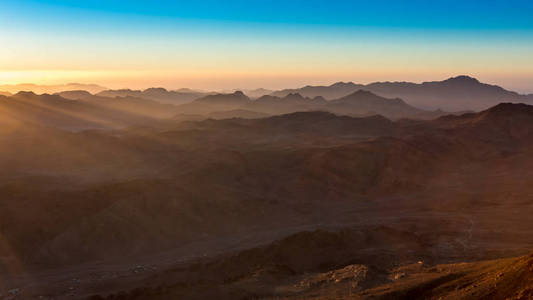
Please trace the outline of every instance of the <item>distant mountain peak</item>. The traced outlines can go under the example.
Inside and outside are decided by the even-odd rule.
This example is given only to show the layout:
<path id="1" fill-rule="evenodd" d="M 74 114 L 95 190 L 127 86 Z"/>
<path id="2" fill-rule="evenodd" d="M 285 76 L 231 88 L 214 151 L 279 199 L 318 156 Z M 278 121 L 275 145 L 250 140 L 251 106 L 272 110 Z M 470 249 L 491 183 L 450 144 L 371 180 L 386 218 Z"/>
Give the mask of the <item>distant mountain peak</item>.
<path id="1" fill-rule="evenodd" d="M 472 84 L 478 84 L 481 82 L 477 79 L 466 75 L 460 75 L 458 76 L 449 78 L 443 82 L 453 83 Z"/>
<path id="2" fill-rule="evenodd" d="M 360 89 L 350 94 L 343 98 L 384 98 L 376 94 L 366 90 Z"/>
<path id="3" fill-rule="evenodd" d="M 77 100 L 91 97 L 93 95 L 87 91 L 83 90 L 73 90 L 71 91 L 65 91 L 57 93 L 54 94 L 66 99 L 73 100 Z"/>
<path id="4" fill-rule="evenodd" d="M 175 90 L 175 92 L 184 93 L 200 93 L 201 91 L 194 90 L 189 88 L 182 88 Z"/>
<path id="5" fill-rule="evenodd" d="M 485 111 L 485 113 L 488 113 L 492 115 L 507 115 L 523 113 L 532 114 L 533 112 L 533 106 L 521 103 L 501 103 L 497 105 L 492 107 Z"/>
<path id="6" fill-rule="evenodd" d="M 151 87 L 153 88 L 149 88 L 145 90 L 143 91 L 145 92 L 168 92 L 165 88 L 159 87 Z"/>
<path id="7" fill-rule="evenodd" d="M 356 85 L 352 82 L 337 82 L 333 84 L 329 87 L 352 87 Z"/>
<path id="8" fill-rule="evenodd" d="M 241 91 L 235 91 L 234 93 L 228 94 L 220 94 L 208 95 L 202 98 L 195 100 L 195 102 L 202 103 L 245 103 L 251 100 L 248 96 L 247 96 Z"/>
<path id="9" fill-rule="evenodd" d="M 37 94 L 52 94 L 64 91 L 77 90 L 86 90 L 92 93 L 97 93 L 106 90 L 106 88 L 95 84 L 89 84 L 73 83 L 53 85 L 41 85 L 30 83 L 20 83 L 22 84 L 4 85 L 0 85 L 0 90 L 9 92 L 13 94 L 22 91 L 32 91 Z"/>
<path id="10" fill-rule="evenodd" d="M 290 93 L 284 98 L 287 99 L 293 99 L 291 100 L 298 99 L 306 99 L 299 93 Z"/>
<path id="11" fill-rule="evenodd" d="M 30 91 L 20 91 L 17 93 L 13 95 L 16 97 L 32 97 L 37 96 L 34 92 Z"/>
<path id="12" fill-rule="evenodd" d="M 351 94 L 354 95 L 374 95 L 375 97 L 375 94 L 371 92 L 366 90 L 361 89 L 356 91 L 355 92 Z"/>

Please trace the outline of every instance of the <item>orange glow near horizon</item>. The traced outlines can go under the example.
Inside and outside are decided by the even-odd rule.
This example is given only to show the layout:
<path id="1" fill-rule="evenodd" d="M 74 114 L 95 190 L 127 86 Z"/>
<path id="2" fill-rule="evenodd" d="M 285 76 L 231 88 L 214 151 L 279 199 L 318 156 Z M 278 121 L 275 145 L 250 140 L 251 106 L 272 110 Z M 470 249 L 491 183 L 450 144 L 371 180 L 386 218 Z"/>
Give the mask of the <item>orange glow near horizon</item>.
<path id="1" fill-rule="evenodd" d="M 188 18 L 155 14 L 147 15 L 144 7 L 137 12 L 119 13 L 113 9 L 106 11 L 83 9 L 69 2 L 62 6 L 32 4 L 26 7 L 17 0 L 0 10 L 0 85 L 24 83 L 49 84 L 62 84 L 70 82 L 92 83 L 111 88 L 145 88 L 157 86 L 173 89 L 185 87 L 208 90 L 247 89 L 262 87 L 272 89 L 293 88 L 305 85 L 329 84 L 339 81 L 351 81 L 361 83 L 380 81 L 410 81 L 415 82 L 440 80 L 459 75 L 470 75 L 482 81 L 521 92 L 533 93 L 533 60 L 530 59 L 533 47 L 533 32 L 532 28 L 490 26 L 482 27 L 430 26 L 417 23 L 412 26 L 403 26 L 406 19 L 398 14 L 398 9 L 405 8 L 406 4 L 396 7 L 385 5 L 377 10 L 375 18 L 346 17 L 345 22 L 337 23 L 340 11 L 335 11 L 328 22 L 290 22 L 219 19 Z M 301 14 L 301 10 L 313 9 L 314 5 L 296 6 L 294 14 L 278 11 L 270 17 L 276 18 L 285 13 L 290 21 L 294 16 L 320 18 L 321 13 Z M 180 2 L 173 13 L 182 13 L 188 4 Z M 446 24 L 454 19 L 444 13 L 442 22 Z M 384 17 L 380 26 L 367 21 Z M 220 6 L 220 12 L 228 8 L 226 4 L 212 3 Z M 381 13 L 388 8 L 391 15 L 385 18 Z M 464 14 L 465 21 L 472 21 L 472 14 Z M 205 13 L 209 11 L 192 9 L 191 13 Z M 234 8 L 226 12 L 236 17 Z M 397 17 L 397 25 L 387 23 Z M 249 13 L 236 15 L 245 18 Z M 433 13 L 442 13 L 440 8 Z M 352 6 L 356 2 L 346 1 Z M 133 5 L 128 1 L 126 7 Z"/>
<path id="2" fill-rule="evenodd" d="M 9 88 L 5 86 L 23 84 L 56 85 L 71 83 L 96 84 L 106 88 L 115 89 L 123 88 L 142 89 L 153 87 L 163 87 L 169 89 L 190 88 L 206 90 L 222 90 L 264 88 L 273 89 L 294 88 L 306 85 L 327 85 L 340 81 L 351 81 L 362 84 L 379 81 L 408 81 L 417 82 L 442 80 L 450 77 L 464 74 L 478 78 L 483 82 L 500 85 L 507 89 L 528 92 L 524 87 L 530 82 L 529 78 L 533 78 L 533 73 L 523 72 L 493 72 L 482 74 L 477 74 L 448 71 L 438 72 L 426 70 L 413 70 L 409 72 L 398 70 L 383 70 L 376 69 L 355 71 L 323 70 L 319 74 L 308 72 L 266 72 L 211 70 L 158 71 L 124 70 L 40 70 L 0 71 L 0 85 L 5 87 L 1 91 L 16 92 L 16 87 Z"/>

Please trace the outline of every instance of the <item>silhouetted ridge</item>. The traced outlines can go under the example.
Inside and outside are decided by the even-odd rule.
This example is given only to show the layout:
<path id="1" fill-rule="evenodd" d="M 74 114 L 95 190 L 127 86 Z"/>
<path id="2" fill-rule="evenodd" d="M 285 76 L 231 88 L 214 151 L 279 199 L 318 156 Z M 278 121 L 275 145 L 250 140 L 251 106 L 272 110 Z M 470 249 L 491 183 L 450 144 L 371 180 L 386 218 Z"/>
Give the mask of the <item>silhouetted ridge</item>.
<path id="1" fill-rule="evenodd" d="M 37 94 L 42 94 L 47 93 L 52 94 L 61 92 L 66 91 L 79 90 L 83 90 L 87 91 L 91 93 L 99 93 L 107 88 L 93 84 L 88 84 L 72 83 L 56 85 L 43 85 L 28 83 L 21 83 L 23 84 L 5 85 L 0 85 L 0 91 L 4 91 L 9 92 L 13 94 L 22 91 L 32 91 Z"/>
<path id="2" fill-rule="evenodd" d="M 501 103 L 484 111 L 477 113 L 466 113 L 458 116 L 454 115 L 448 115 L 440 117 L 436 121 L 448 122 L 459 121 L 461 120 L 466 121 L 477 121 L 483 120 L 488 121 L 498 119 L 507 118 L 511 121 L 514 119 L 518 120 L 520 116 L 524 116 L 533 117 L 533 106 L 521 103 Z"/>
<path id="3" fill-rule="evenodd" d="M 463 75 L 459 75 L 461 76 L 452 77 L 443 81 L 445 83 L 464 84 L 480 84 L 480 81 L 477 79 L 469 76 Z"/>
<path id="4" fill-rule="evenodd" d="M 65 91 L 53 94 L 63 97 L 64 99 L 77 100 L 89 98 L 94 95 L 84 90 L 73 90 L 71 91 Z"/>
<path id="5" fill-rule="evenodd" d="M 495 125 L 502 127 L 516 129 L 520 131 L 525 131 L 529 128 L 533 128 L 533 106 L 524 104 L 502 103 L 478 114 L 480 115 L 475 122 L 482 122 Z"/>
<path id="6" fill-rule="evenodd" d="M 169 91 L 164 88 L 158 87 L 160 88 L 149 88 L 143 91 L 146 92 L 161 92 L 165 93 Z"/>
<path id="7" fill-rule="evenodd" d="M 21 91 L 13 95 L 13 97 L 28 98 L 32 97 L 36 97 L 38 95 L 31 91 Z"/>
<path id="8" fill-rule="evenodd" d="M 384 98 L 366 90 L 358 90 L 346 96 L 338 99 L 327 101 L 322 96 L 308 97 L 299 93 L 289 93 L 281 97 L 270 95 L 266 95 L 252 101 L 244 94 L 238 91 L 232 94 L 222 94 L 210 95 L 199 99 L 191 103 L 180 107 L 184 113 L 208 113 L 218 111 L 240 109 L 264 113 L 273 115 L 278 114 L 286 114 L 295 112 L 316 111 L 328 111 L 338 115 L 359 116 L 382 115 L 390 119 L 409 118 L 421 118 L 432 119 L 443 113 L 441 112 L 429 112 L 417 109 L 408 105 L 402 100 L 398 98 Z"/>
<path id="9" fill-rule="evenodd" d="M 441 128 L 452 129 L 462 136 L 472 140 L 476 139 L 496 145 L 498 145 L 507 151 L 514 151 L 516 145 L 528 144 L 532 140 L 533 134 L 533 106 L 524 104 L 502 103 L 488 109 L 479 113 L 470 113 L 455 117 L 449 116 L 437 119 L 435 124 Z"/>
<path id="10" fill-rule="evenodd" d="M 406 107 L 409 107 L 404 101 L 398 98 L 391 99 L 382 97 L 375 94 L 369 91 L 363 90 L 359 90 L 349 95 L 339 99 L 330 101 L 330 103 L 354 103 L 372 105 L 384 105 L 382 104 L 388 105 L 392 104 L 393 105 L 402 105 Z"/>
<path id="11" fill-rule="evenodd" d="M 300 93 L 291 93 L 281 98 L 276 96 L 266 95 L 261 97 L 256 100 L 257 103 L 268 102 L 278 102 L 276 103 L 280 104 L 284 103 L 287 104 L 290 102 L 302 102 L 300 103 L 309 102 L 325 102 L 325 98 L 318 96 L 319 97 L 310 98 L 302 96 Z"/>
<path id="12" fill-rule="evenodd" d="M 491 114 L 504 115 L 525 114 L 529 114 L 533 115 L 533 106 L 531 105 L 520 103 L 501 103 L 485 111 L 487 113 Z"/>
<path id="13" fill-rule="evenodd" d="M 209 95 L 199 99 L 196 100 L 192 103 L 196 103 L 227 104 L 243 104 L 248 102 L 251 100 L 241 91 L 237 91 L 231 94 L 221 94 Z"/>
<path id="14" fill-rule="evenodd" d="M 154 88 L 149 88 L 142 91 L 140 90 L 123 89 L 115 90 L 109 90 L 103 91 L 97 94 L 97 96 L 114 98 L 117 97 L 133 97 L 142 98 L 159 102 L 167 104 L 180 104 L 187 103 L 207 95 L 206 93 L 191 91 L 192 90 L 184 91 L 170 91 L 164 88 L 160 87 L 152 87 Z"/>
<path id="15" fill-rule="evenodd" d="M 392 123 L 390 120 L 380 115 L 375 115 L 364 117 L 358 117 L 340 116 L 330 112 L 326 111 L 309 111 L 307 112 L 297 112 L 266 118 L 263 120 L 282 120 L 305 121 L 314 122 L 328 120 L 365 120 L 381 122 Z"/>
<path id="16" fill-rule="evenodd" d="M 301 94 L 297 93 L 291 93 L 284 98 L 285 99 L 297 100 L 301 100 L 305 99 Z"/>
<path id="17" fill-rule="evenodd" d="M 361 89 L 345 97 L 347 100 L 347 98 L 354 99 L 364 99 L 381 100 L 385 99 L 386 100 L 396 101 L 400 100 L 401 101 L 402 100 L 397 98 L 395 99 L 389 99 L 376 95 L 376 94 L 366 90 L 363 90 Z"/>
<path id="18" fill-rule="evenodd" d="M 297 89 L 288 89 L 275 92 L 270 95 L 283 97 L 291 93 L 299 93 L 303 96 L 312 98 L 318 96 L 322 96 L 328 100 L 333 100 L 348 96 L 359 90 L 365 90 L 386 98 L 400 98 L 408 104 L 416 107 L 422 109 L 430 110 L 441 109 L 454 112 L 472 110 L 480 111 L 502 102 L 527 103 L 533 103 L 533 95 L 522 95 L 495 85 L 481 83 L 478 79 L 465 75 L 452 77 L 442 81 L 435 81 L 419 83 L 401 82 L 377 82 L 364 85 L 360 84 L 340 82 L 327 86 L 308 86 Z"/>
<path id="19" fill-rule="evenodd" d="M 329 87 L 344 88 L 351 88 L 356 86 L 357 85 L 352 82 L 338 82 L 333 84 Z"/>

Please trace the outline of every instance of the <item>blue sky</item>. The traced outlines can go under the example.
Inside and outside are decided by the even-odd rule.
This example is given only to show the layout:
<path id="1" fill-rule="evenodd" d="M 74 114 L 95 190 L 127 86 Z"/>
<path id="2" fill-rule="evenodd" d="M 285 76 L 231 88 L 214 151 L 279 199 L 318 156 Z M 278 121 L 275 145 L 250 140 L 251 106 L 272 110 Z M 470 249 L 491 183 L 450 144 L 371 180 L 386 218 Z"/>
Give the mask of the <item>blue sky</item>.
<path id="1" fill-rule="evenodd" d="M 533 9 L 533 2 L 521 0 L 501 1 L 459 1 L 455 0 L 443 1 L 423 1 L 419 0 L 403 1 L 322 1 L 313 0 L 301 1 L 281 1 L 277 0 L 245 1 L 241 0 L 225 1 L 135 1 L 102 1 L 77 1 L 57 0 L 39 1 L 17 0 L 3 0 L 5 12 L 29 17 L 48 13 L 50 18 L 59 17 L 69 20 L 68 16 L 61 15 L 62 12 L 106 13 L 124 15 L 137 15 L 178 18 L 196 20 L 298 24 L 323 24 L 347 26 L 391 27 L 410 28 L 484 29 L 508 29 L 529 30 L 533 29 L 533 20 L 531 16 Z"/>
<path id="2" fill-rule="evenodd" d="M 0 5 L 0 42 L 4 45 L 0 50 L 0 79 L 7 82 L 28 81 L 52 82 L 74 80 L 88 80 L 115 86 L 147 86 L 159 83 L 169 87 L 189 86 L 205 88 L 242 87 L 262 86 L 276 88 L 308 83 L 326 83 L 338 80 L 366 82 L 377 80 L 432 80 L 465 73 L 521 91 L 533 91 L 533 65 L 530 58 L 533 48 L 533 1 L 318 1 L 314 0 L 302 1 L 131 1 L 1 0 Z"/>

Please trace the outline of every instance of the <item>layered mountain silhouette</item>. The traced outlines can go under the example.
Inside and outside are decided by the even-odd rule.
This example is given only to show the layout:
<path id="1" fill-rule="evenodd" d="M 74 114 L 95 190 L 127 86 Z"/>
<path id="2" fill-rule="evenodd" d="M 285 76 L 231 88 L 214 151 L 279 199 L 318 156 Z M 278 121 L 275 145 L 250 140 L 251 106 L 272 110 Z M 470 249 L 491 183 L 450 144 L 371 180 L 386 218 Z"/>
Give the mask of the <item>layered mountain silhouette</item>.
<path id="1" fill-rule="evenodd" d="M 300 94 L 305 97 L 311 97 L 311 98 L 319 96 L 323 97 L 328 100 L 332 100 L 334 99 L 343 97 L 355 92 L 358 90 L 365 89 L 365 85 L 357 84 L 350 82 L 338 82 L 328 86 L 306 86 L 302 88 L 296 89 L 287 89 L 275 92 L 271 94 L 272 96 L 283 97 L 287 95 L 296 93 Z"/>
<path id="2" fill-rule="evenodd" d="M 298 89 L 293 89 L 278 91 L 271 95 L 282 97 L 292 93 L 298 93 L 306 97 L 312 97 L 321 96 L 329 100 L 331 100 L 345 96 L 361 89 L 369 91 L 384 97 L 397 97 L 416 107 L 427 109 L 442 109 L 448 111 L 481 110 L 497 104 L 501 102 L 522 102 L 531 103 L 533 100 L 533 96 L 529 95 L 522 95 L 515 92 L 509 91 L 495 85 L 491 85 L 479 82 L 477 79 L 467 76 L 458 76 L 443 81 L 425 82 L 419 84 L 406 82 L 378 82 L 365 85 L 360 84 L 339 82 L 329 86 L 308 86 Z"/>
<path id="3" fill-rule="evenodd" d="M 399 98 L 391 99 L 384 98 L 367 91 L 360 90 L 347 96 L 337 99 L 329 101 L 326 106 L 329 111 L 340 114 L 344 114 L 348 112 L 355 115 L 373 114 L 377 114 L 393 118 L 400 118 L 413 117 L 417 115 L 423 115 L 424 111 L 413 107 L 407 104 Z"/>
<path id="4" fill-rule="evenodd" d="M 184 89 L 176 91 L 169 91 L 163 88 L 151 88 L 144 90 L 132 90 L 128 89 L 114 90 L 106 90 L 98 93 L 97 96 L 108 97 L 132 97 L 143 98 L 169 104 L 181 104 L 189 102 L 207 95 L 208 94 L 204 92 L 200 92 L 188 89 Z"/>
<path id="5" fill-rule="evenodd" d="M 258 88 L 256 89 L 251 89 L 243 90 L 244 93 L 249 97 L 255 99 L 263 96 L 268 95 L 276 91 L 268 89 L 262 88 Z"/>
<path id="6" fill-rule="evenodd" d="M 312 99 L 303 97 L 299 94 L 289 94 L 282 98 L 271 96 L 263 96 L 248 105 L 248 108 L 255 110 L 273 114 L 288 113 L 300 111 L 320 110 L 326 105 L 326 101 L 321 97 L 316 97 Z"/>
<path id="7" fill-rule="evenodd" d="M 66 99 L 73 100 L 81 100 L 89 98 L 91 98 L 93 95 L 87 91 L 83 90 L 73 90 L 69 91 L 65 91 L 57 93 L 54 94 L 57 95 L 58 95 Z"/>
<path id="8" fill-rule="evenodd" d="M 282 98 L 274 96 L 263 96 L 253 101 L 242 92 L 237 92 L 230 94 L 220 94 L 207 96 L 196 100 L 188 104 L 179 107 L 184 113 L 193 114 L 204 114 L 219 111 L 240 109 L 268 114 L 283 114 L 292 112 L 321 110 L 328 111 L 343 115 L 361 116 L 372 115 L 381 115 L 392 119 L 407 118 L 433 118 L 442 115 L 444 112 L 431 112 L 418 109 L 407 104 L 400 99 L 389 99 L 381 97 L 367 91 L 359 90 L 349 95 L 335 100 L 327 101 L 322 97 L 307 98 L 297 93 L 289 94 Z"/>
<path id="9" fill-rule="evenodd" d="M 0 85 L 0 91 L 5 91 L 14 94 L 21 91 L 31 91 L 37 94 L 44 94 L 46 93 L 51 94 L 65 91 L 78 90 L 84 90 L 94 94 L 102 91 L 107 89 L 106 88 L 95 84 L 90 84 L 72 83 L 56 85 L 40 85 L 36 84 L 26 83 L 27 84 L 5 85 Z"/>
<path id="10" fill-rule="evenodd" d="M 220 94 L 208 95 L 204 97 L 197 99 L 190 103 L 179 106 L 179 107 L 183 113 L 194 114 L 204 114 L 221 111 L 240 109 L 251 103 L 251 99 L 242 92 L 237 90 L 236 92 L 229 94 Z"/>
<path id="11" fill-rule="evenodd" d="M 188 103 L 179 105 L 170 104 L 160 100 L 148 100 L 145 92 L 140 93 L 142 97 L 128 96 L 107 97 L 99 94 L 95 95 L 83 90 L 61 91 L 53 95 L 47 94 L 38 95 L 32 92 L 20 92 L 12 96 L 4 98 L 3 105 L 6 111 L 10 111 L 15 119 L 35 122 L 45 126 L 53 126 L 65 129 L 80 130 L 94 128 L 121 128 L 139 123 L 174 119 L 180 121 L 193 120 L 235 118 L 261 118 L 273 115 L 310 111 L 328 111 L 339 115 L 356 116 L 367 116 L 380 115 L 392 119 L 410 118 L 417 119 L 429 119 L 441 116 L 445 113 L 440 111 L 431 112 L 417 109 L 407 104 L 400 99 L 387 99 L 366 91 L 358 91 L 339 99 L 328 101 L 321 97 L 309 98 L 304 97 L 299 94 L 290 94 L 282 98 L 271 96 L 263 96 L 255 100 L 251 99 L 242 92 L 238 91 L 230 94 L 217 94 L 207 95 Z M 160 91 L 165 94 L 171 93 L 167 91 Z M 154 90 L 145 90 L 150 94 Z"/>
<path id="12" fill-rule="evenodd" d="M 400 98 L 410 105 L 422 109 L 433 111 L 439 109 L 452 112 L 473 110 L 479 111 L 502 102 L 527 103 L 532 103 L 533 95 L 525 95 L 510 91 L 496 85 L 485 84 L 472 77 L 462 75 L 441 81 L 436 81 L 419 83 L 403 82 L 378 82 L 367 84 L 358 84 L 351 82 L 340 82 L 327 86 L 306 86 L 302 88 L 274 91 L 261 88 L 253 90 L 245 90 L 243 94 L 247 95 L 251 99 L 257 99 L 268 95 L 280 98 L 284 98 L 292 94 L 298 94 L 306 98 L 322 97 L 326 100 L 335 100 L 349 95 L 361 90 L 368 91 L 385 98 Z M 15 93 L 19 91 L 33 91 L 38 94 L 47 93 L 51 94 L 68 91 L 84 91 L 106 97 L 131 97 L 142 98 L 170 104 L 184 104 L 216 93 L 184 89 L 170 91 L 163 88 L 151 88 L 144 90 L 132 90 L 128 89 L 114 90 L 108 90 L 96 85 L 72 84 L 62 85 L 39 85 L 31 84 L 9 85 L 0 85 L 0 91 Z"/>

